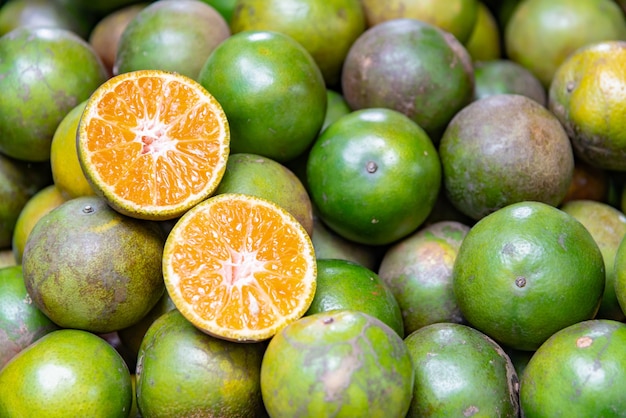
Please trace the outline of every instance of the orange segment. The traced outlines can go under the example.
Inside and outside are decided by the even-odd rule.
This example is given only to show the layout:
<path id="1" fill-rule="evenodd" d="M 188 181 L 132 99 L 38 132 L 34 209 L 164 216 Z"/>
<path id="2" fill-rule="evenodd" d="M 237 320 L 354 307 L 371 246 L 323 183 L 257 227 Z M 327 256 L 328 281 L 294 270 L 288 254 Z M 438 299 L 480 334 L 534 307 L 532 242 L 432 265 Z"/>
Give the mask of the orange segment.
<path id="1" fill-rule="evenodd" d="M 225 193 L 210 198 L 191 209 L 179 219 L 169 234 L 164 250 L 163 271 L 167 290 L 177 309 L 191 322 L 206 333 L 222 338 L 237 341 L 257 341 L 269 338 L 285 326 L 303 316 L 312 301 L 316 286 L 316 262 L 311 240 L 301 224 L 288 212 L 273 202 L 245 194 Z"/>
<path id="2" fill-rule="evenodd" d="M 212 194 L 224 174 L 229 151 L 230 135 L 228 122 L 221 106 L 213 96 L 197 82 L 183 75 L 157 70 L 142 70 L 122 74 L 108 80 L 95 91 L 87 103 L 79 125 L 77 143 L 80 163 L 87 178 L 97 192 L 105 197 L 114 208 L 125 214 L 139 218 L 159 220 L 175 218 Z"/>

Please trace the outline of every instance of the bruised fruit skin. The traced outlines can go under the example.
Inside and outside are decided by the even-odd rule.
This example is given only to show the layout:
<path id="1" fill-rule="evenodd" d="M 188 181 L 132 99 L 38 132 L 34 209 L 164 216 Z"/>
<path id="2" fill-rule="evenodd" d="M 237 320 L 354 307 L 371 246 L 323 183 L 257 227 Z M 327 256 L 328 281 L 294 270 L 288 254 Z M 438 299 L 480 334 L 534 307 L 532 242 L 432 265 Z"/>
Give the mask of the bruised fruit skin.
<path id="1" fill-rule="evenodd" d="M 402 339 L 390 328 L 379 320 L 362 312 L 347 310 L 335 310 L 304 317 L 286 327 L 270 340 L 264 356 L 261 368 L 261 386 L 264 403 L 270 416 L 276 418 L 300 416 L 344 416 L 348 417 L 369 416 L 405 417 L 411 400 L 414 376 L 408 351 Z"/>
<path id="2" fill-rule="evenodd" d="M 18 354 L 0 372 L 0 417 L 44 417 L 56 418 L 86 416 L 97 418 L 125 418 L 129 416 L 132 400 L 132 385 L 129 370 L 118 352 L 108 342 L 96 335 L 86 331 L 71 329 L 60 329 L 45 335 Z"/>
<path id="3" fill-rule="evenodd" d="M 155 320 L 146 333 L 139 351 L 137 370 L 137 400 L 139 409 L 143 416 L 214 417 L 253 417 L 263 411 L 260 384 L 260 369 L 265 343 L 244 344 L 228 341 L 207 335 L 196 328 L 176 310 L 171 310 Z"/>
<path id="4" fill-rule="evenodd" d="M 520 388 L 518 376 L 510 359 L 501 347 L 489 337 L 473 328 L 461 324 L 445 323 L 438 323 L 421 328 L 405 338 L 405 343 L 410 354 L 415 374 L 414 391 L 408 417 L 460 417 L 479 416 L 518 417 L 519 413 L 518 393 Z"/>
<path id="5" fill-rule="evenodd" d="M 141 319 L 156 303 L 164 292 L 161 261 L 164 243 L 164 236 L 156 224 L 124 216 L 110 208 L 102 198 L 89 196 L 76 198 L 66 202 L 44 215 L 32 230 L 26 243 L 23 258 L 24 278 L 28 292 L 37 306 L 56 323 L 62 327 L 83 329 L 100 333 L 115 331 L 133 324 Z"/>
<path id="6" fill-rule="evenodd" d="M 0 369 L 14 356 L 29 345 L 44 335 L 58 328 L 55 324 L 38 309 L 32 302 L 25 288 L 21 265 L 0 268 Z"/>

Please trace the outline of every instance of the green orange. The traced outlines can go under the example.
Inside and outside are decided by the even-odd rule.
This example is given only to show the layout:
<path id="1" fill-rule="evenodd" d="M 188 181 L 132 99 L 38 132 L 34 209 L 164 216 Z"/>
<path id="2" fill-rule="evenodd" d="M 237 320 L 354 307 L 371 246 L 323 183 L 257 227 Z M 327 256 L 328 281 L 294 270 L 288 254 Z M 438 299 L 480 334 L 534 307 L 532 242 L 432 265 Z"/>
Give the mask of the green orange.
<path id="1" fill-rule="evenodd" d="M 475 63 L 475 94 L 476 100 L 497 94 L 518 94 L 526 96 L 534 100 L 543 106 L 547 106 L 548 102 L 548 97 L 547 92 L 539 80 L 534 74 L 524 67 L 517 63 L 508 59 L 497 59 L 493 60 L 485 61 Z"/>
<path id="2" fill-rule="evenodd" d="M 345 238 L 361 243 L 372 245 L 388 244 L 410 234 L 418 228 L 429 214 L 435 203 L 441 182 L 441 167 L 437 150 L 424 130 L 402 113 L 390 109 L 376 108 L 354 111 L 342 117 L 332 124 L 318 137 L 309 153 L 307 164 L 307 179 L 311 198 L 318 211 L 320 219 L 330 228 Z"/>
<path id="3" fill-rule="evenodd" d="M 502 58 L 501 29 L 498 22 L 491 9 L 483 2 L 478 2 L 478 12 L 475 24 L 469 37 L 465 44 L 467 50 L 474 62 L 482 61 L 496 60 Z"/>
<path id="4" fill-rule="evenodd" d="M 517 349 L 534 351 L 555 332 L 575 323 L 593 318 L 598 311 L 605 285 L 605 271 L 602 253 L 590 232 L 574 217 L 552 206 L 538 202 L 519 202 L 502 208 L 483 218 L 475 224 L 465 237 L 456 258 L 453 273 L 453 288 L 462 314 L 471 325 L 502 344 Z"/>
<path id="5" fill-rule="evenodd" d="M 39 0 L 12 0 L 5 5 L 4 2 L 0 2 L 0 36 L 5 34 L 18 27 L 29 26 L 38 26 L 57 27 L 69 30 L 84 38 L 88 35 L 92 25 L 91 19 L 87 16 L 81 16 L 75 8 L 64 6 L 59 1 Z"/>
<path id="6" fill-rule="evenodd" d="M 325 83 L 321 72 L 310 53 L 290 36 L 275 31 L 251 30 L 234 34 L 224 41 L 208 56 L 197 80 L 214 96 L 224 109 L 230 126 L 230 145 L 232 153 L 251 153 L 265 156 L 282 163 L 293 159 L 306 151 L 317 136 L 324 121 L 327 102 Z"/>

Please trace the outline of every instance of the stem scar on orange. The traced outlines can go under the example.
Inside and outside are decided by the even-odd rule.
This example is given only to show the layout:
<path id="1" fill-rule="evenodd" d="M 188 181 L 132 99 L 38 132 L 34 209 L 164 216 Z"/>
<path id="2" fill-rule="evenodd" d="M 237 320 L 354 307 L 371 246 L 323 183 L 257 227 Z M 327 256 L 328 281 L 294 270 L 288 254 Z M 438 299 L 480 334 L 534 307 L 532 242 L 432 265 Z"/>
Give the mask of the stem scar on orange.
<path id="1" fill-rule="evenodd" d="M 210 197 L 184 214 L 173 227 L 166 241 L 163 259 L 163 271 L 166 288 L 176 308 L 194 325 L 208 334 L 231 341 L 260 341 L 270 338 L 287 325 L 303 316 L 312 302 L 316 288 L 317 268 L 313 246 L 309 236 L 300 223 L 288 212 L 278 205 L 263 198 L 237 193 L 225 193 Z"/>
<path id="2" fill-rule="evenodd" d="M 86 177 L 96 191 L 106 199 L 113 208 L 126 215 L 142 219 L 163 220 L 176 218 L 212 194 L 223 176 L 229 152 L 230 132 L 226 116 L 220 104 L 207 90 L 194 80 L 180 74 L 158 70 L 139 70 L 118 75 L 101 84 L 88 100 L 79 124 L 77 136 L 77 147 L 80 163 Z"/>

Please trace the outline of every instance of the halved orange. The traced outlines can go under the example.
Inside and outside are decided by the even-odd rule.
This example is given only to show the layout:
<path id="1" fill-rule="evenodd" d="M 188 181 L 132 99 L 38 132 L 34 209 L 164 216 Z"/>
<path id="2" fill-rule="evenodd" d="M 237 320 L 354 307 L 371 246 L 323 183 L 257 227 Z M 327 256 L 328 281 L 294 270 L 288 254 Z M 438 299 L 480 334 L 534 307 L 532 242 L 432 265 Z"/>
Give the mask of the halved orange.
<path id="1" fill-rule="evenodd" d="M 80 121 L 77 134 L 77 147 L 80 163 L 86 177 L 96 191 L 100 194 L 117 210 L 124 214 L 143 219 L 162 220 L 175 218 L 212 194 L 224 173 L 229 152 L 230 132 L 226 116 L 220 104 L 207 90 L 194 80 L 180 74 L 157 70 L 140 70 L 122 74 L 111 78 L 98 87 L 88 100 Z"/>
<path id="2" fill-rule="evenodd" d="M 194 325 L 210 335 L 233 341 L 261 341 L 271 337 L 284 327 L 303 316 L 312 302 L 316 287 L 317 268 L 313 246 L 308 234 L 296 218 L 280 206 L 263 198 L 237 193 L 225 193 L 210 197 L 185 213 L 176 223 L 170 232 L 166 241 L 163 258 L 163 271 L 166 288 L 176 308 Z"/>

